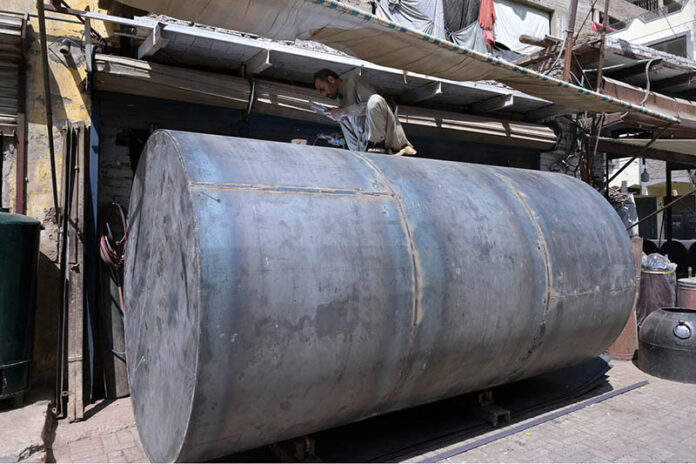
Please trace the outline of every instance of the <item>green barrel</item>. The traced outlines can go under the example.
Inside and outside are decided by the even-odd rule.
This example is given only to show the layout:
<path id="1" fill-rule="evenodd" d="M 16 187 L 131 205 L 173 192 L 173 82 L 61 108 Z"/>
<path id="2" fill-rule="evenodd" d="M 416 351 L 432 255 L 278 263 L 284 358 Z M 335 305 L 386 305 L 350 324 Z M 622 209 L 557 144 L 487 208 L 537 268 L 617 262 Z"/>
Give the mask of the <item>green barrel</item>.
<path id="1" fill-rule="evenodd" d="M 30 386 L 30 378 L 34 323 L 40 232 L 42 227 L 40 222 L 28 217 L 0 210 L 0 398 L 21 397 Z"/>

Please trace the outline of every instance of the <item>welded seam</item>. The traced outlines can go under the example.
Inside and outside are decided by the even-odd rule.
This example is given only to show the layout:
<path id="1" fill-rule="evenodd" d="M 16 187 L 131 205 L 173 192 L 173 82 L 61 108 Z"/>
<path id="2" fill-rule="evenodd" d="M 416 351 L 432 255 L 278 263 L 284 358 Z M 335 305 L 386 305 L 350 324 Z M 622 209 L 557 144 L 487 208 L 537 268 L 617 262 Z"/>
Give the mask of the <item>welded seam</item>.
<path id="1" fill-rule="evenodd" d="M 546 295 L 546 303 L 542 315 L 542 320 L 537 333 L 534 337 L 527 353 L 520 359 L 518 371 L 522 369 L 524 365 L 533 354 L 536 349 L 542 345 L 545 331 L 547 315 L 551 307 L 554 298 L 553 291 L 553 279 L 550 255 L 544 234 L 533 210 L 508 177 L 498 173 L 494 173 L 509 189 L 526 211 L 537 233 L 537 241 L 539 248 L 543 253 L 547 280 Z"/>
<path id="2" fill-rule="evenodd" d="M 413 237 L 412 227 L 407 214 L 405 205 L 401 196 L 393 187 L 391 183 L 381 170 L 371 160 L 360 153 L 352 152 L 370 166 L 378 176 L 383 185 L 391 192 L 388 195 L 393 197 L 398 211 L 401 223 L 407 238 L 412 264 L 413 300 L 412 306 L 413 316 L 413 327 L 417 326 L 420 322 L 422 318 L 421 295 L 422 291 L 421 287 L 420 264 L 417 251 Z"/>
<path id="3" fill-rule="evenodd" d="M 395 196 L 395 192 L 385 191 L 369 191 L 357 189 L 340 189 L 320 187 L 308 187 L 268 185 L 241 184 L 233 183 L 222 183 L 194 181 L 189 183 L 191 190 L 218 190 L 222 191 L 226 190 L 237 191 L 254 191 L 276 193 L 311 194 L 332 195 L 367 196 Z"/>
<path id="4" fill-rule="evenodd" d="M 386 188 L 391 191 L 408 244 L 412 265 L 412 277 L 413 293 L 411 330 L 409 336 L 408 348 L 399 370 L 396 380 L 385 394 L 374 403 L 376 407 L 389 402 L 398 394 L 408 377 L 413 360 L 417 330 L 423 316 L 421 304 L 422 288 L 422 279 L 420 273 L 420 263 L 413 236 L 413 232 L 402 197 L 396 190 L 383 172 L 367 157 L 360 153 L 352 152 L 366 163 L 375 173 Z"/>

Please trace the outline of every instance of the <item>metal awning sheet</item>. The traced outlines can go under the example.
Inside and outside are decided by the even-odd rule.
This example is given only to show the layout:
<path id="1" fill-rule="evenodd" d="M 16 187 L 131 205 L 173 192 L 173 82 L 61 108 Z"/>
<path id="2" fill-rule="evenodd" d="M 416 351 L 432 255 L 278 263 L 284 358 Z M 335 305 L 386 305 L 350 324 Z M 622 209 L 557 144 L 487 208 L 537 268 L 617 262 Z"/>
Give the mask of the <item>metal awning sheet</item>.
<path id="1" fill-rule="evenodd" d="M 667 151 L 687 155 L 696 156 L 696 139 L 657 139 L 649 146 L 653 149 Z M 611 138 L 601 138 L 600 140 L 638 147 L 645 147 L 650 141 L 650 139 L 637 139 L 619 138 L 615 139 Z"/>
<path id="2" fill-rule="evenodd" d="M 137 8 L 203 24 L 242 31 L 273 39 L 286 40 L 303 39 L 316 41 L 374 63 L 456 81 L 496 80 L 526 93 L 552 101 L 557 104 L 581 110 L 601 112 L 640 112 L 668 122 L 679 122 L 674 116 L 594 92 L 513 64 L 499 58 L 474 51 L 392 22 L 334 0 L 119 0 Z"/>
<path id="3" fill-rule="evenodd" d="M 249 79 L 240 77 L 170 66 L 125 57 L 96 54 L 94 62 L 93 86 L 94 90 L 136 95 L 243 110 L 249 109 L 253 112 L 325 124 L 337 124 L 324 116 L 317 114 L 312 108 L 312 102 L 333 108 L 336 102 L 321 96 L 313 89 L 260 79 L 255 79 L 253 92 Z M 409 134 L 415 132 L 427 136 L 447 137 L 451 139 L 548 150 L 556 145 L 556 135 L 550 127 L 530 123 L 503 120 L 400 105 L 399 117 Z"/>

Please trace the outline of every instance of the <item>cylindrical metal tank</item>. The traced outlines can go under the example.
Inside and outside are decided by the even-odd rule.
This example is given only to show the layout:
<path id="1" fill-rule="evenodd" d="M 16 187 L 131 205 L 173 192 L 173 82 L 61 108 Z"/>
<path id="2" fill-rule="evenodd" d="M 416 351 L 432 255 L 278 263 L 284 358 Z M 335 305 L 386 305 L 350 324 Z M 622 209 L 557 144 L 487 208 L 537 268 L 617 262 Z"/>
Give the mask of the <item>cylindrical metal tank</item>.
<path id="1" fill-rule="evenodd" d="M 686 276 L 688 271 L 689 263 L 689 256 L 687 247 L 680 240 L 670 240 L 665 242 L 664 242 L 660 248 L 660 253 L 667 256 L 671 262 L 677 264 L 676 274 L 679 276 Z"/>
<path id="2" fill-rule="evenodd" d="M 562 174 L 352 152 L 342 150 L 160 130 L 152 135 L 136 170 L 129 210 L 131 219 L 125 271 L 126 343 L 130 388 L 139 431 L 147 453 L 154 461 L 199 461 L 363 419 L 370 416 L 495 386 L 583 361 L 604 351 L 624 328 L 634 299 L 636 272 L 629 238 L 617 214 L 601 195 L 582 182 Z"/>
<path id="3" fill-rule="evenodd" d="M 696 311 L 696 277 L 692 277 L 688 278 L 678 279 L 677 284 L 677 303 L 681 309 L 690 309 Z"/>
<path id="4" fill-rule="evenodd" d="M 639 333 L 638 367 L 645 372 L 661 378 L 687 383 L 696 383 L 696 311 L 686 308 L 663 308 L 650 314 L 645 320 Z"/>
<path id="5" fill-rule="evenodd" d="M 659 249 L 655 243 L 651 240 L 643 240 L 643 252 L 647 255 L 649 255 L 653 253 L 658 253 Z"/>
<path id="6" fill-rule="evenodd" d="M 696 241 L 693 242 L 689 248 L 689 253 L 688 251 L 689 256 L 688 261 L 689 265 L 692 269 L 692 273 L 696 274 Z"/>
<path id="7" fill-rule="evenodd" d="M 2 210 L 0 214 L 0 399 L 14 397 L 21 402 L 22 395 L 29 389 L 31 380 L 31 364 L 34 339 L 34 320 L 39 250 L 39 240 L 42 227 L 40 222 L 32 218 Z"/>

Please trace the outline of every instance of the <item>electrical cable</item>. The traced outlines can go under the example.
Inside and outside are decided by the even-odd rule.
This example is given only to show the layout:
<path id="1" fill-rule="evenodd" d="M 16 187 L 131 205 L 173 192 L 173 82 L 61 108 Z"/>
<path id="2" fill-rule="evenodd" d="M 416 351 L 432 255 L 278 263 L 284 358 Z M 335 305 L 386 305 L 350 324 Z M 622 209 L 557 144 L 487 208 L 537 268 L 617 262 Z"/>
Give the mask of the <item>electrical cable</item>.
<path id="1" fill-rule="evenodd" d="M 122 206 L 115 202 L 103 208 L 99 228 L 99 248 L 101 259 L 108 267 L 119 292 L 119 309 L 123 317 L 125 311 L 125 307 L 123 289 L 123 274 L 125 259 L 125 251 L 127 240 L 127 232 L 128 224 L 127 215 Z M 116 241 L 114 231 L 108 220 L 110 212 L 117 212 L 120 220 L 123 233 L 120 239 Z"/>
<path id="2" fill-rule="evenodd" d="M 566 36 L 563 40 L 560 48 L 556 58 L 554 61 L 545 73 L 542 74 L 547 75 L 554 69 L 554 68 L 562 56 L 565 49 L 565 45 L 567 40 Z"/>
<path id="3" fill-rule="evenodd" d="M 652 64 L 655 60 L 656 59 L 650 59 L 646 65 L 645 71 L 646 85 L 646 89 L 645 94 L 643 98 L 640 103 L 640 107 L 641 105 L 642 107 L 647 100 L 650 93 L 651 82 L 650 80 L 649 73 L 649 69 Z"/>

